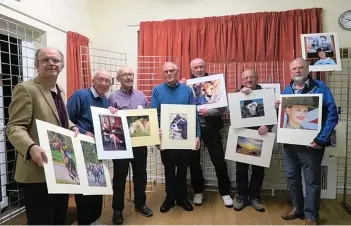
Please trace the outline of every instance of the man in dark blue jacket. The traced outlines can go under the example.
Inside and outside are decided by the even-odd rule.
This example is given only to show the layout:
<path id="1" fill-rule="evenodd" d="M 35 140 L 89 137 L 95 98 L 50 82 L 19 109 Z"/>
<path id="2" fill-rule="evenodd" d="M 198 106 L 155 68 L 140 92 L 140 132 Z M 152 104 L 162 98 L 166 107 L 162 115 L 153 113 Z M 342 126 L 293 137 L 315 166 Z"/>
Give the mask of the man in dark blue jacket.
<path id="1" fill-rule="evenodd" d="M 302 219 L 306 218 L 306 224 L 311 225 L 317 224 L 319 216 L 321 188 L 321 164 L 324 154 L 325 148 L 331 144 L 330 138 L 332 133 L 338 122 L 338 118 L 337 109 L 331 92 L 324 82 L 312 79 L 308 74 L 308 64 L 303 58 L 297 58 L 290 63 L 290 71 L 292 80 L 288 86 L 284 89 L 283 94 L 323 94 L 322 119 L 322 124 L 320 133 L 311 142 L 310 146 L 283 144 L 283 150 L 284 160 L 286 169 L 288 185 L 293 204 L 293 208 L 283 213 L 281 217 L 286 220 L 291 220 L 299 218 Z M 306 198 L 303 197 L 301 174 L 301 168 L 303 169 L 306 187 Z"/>

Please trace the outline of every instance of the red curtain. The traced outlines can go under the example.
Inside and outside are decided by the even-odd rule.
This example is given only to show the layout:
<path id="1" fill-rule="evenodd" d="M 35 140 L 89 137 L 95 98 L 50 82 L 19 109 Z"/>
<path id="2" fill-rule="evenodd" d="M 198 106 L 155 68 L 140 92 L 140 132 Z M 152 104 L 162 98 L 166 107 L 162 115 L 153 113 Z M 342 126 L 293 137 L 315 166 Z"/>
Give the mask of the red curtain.
<path id="1" fill-rule="evenodd" d="M 300 34 L 322 32 L 322 8 L 314 8 L 310 9 L 302 9 L 279 12 L 264 12 L 206 18 L 140 22 L 139 47 L 139 56 L 168 56 L 183 57 L 183 77 L 189 78 L 190 74 L 189 64 L 192 59 L 198 57 L 204 58 L 206 62 L 226 63 L 235 62 L 262 62 L 290 60 L 296 56 L 300 56 L 301 51 L 300 40 Z"/>
<path id="2" fill-rule="evenodd" d="M 86 88 L 90 86 L 91 80 L 91 75 L 89 55 L 89 39 L 82 35 L 74 32 L 68 31 L 67 34 L 67 99 L 76 91 L 81 88 Z"/>

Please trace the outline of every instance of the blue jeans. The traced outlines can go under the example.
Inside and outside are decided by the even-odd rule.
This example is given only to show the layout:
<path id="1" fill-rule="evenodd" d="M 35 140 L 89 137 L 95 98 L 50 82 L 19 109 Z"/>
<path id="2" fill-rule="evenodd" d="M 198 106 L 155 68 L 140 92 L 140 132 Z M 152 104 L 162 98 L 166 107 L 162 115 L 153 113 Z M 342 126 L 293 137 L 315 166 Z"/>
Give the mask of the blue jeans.
<path id="1" fill-rule="evenodd" d="M 318 220 L 319 216 L 320 203 L 321 187 L 321 164 L 323 157 L 325 148 L 319 149 L 315 149 L 305 146 L 296 145 L 284 144 L 283 148 L 283 152 L 286 170 L 287 177 L 288 187 L 292 200 L 293 205 L 296 209 L 296 213 L 300 215 L 304 214 L 307 219 L 314 220 Z M 303 196 L 302 183 L 301 168 L 302 168 L 304 175 L 305 181 L 306 195 L 305 199 Z"/>

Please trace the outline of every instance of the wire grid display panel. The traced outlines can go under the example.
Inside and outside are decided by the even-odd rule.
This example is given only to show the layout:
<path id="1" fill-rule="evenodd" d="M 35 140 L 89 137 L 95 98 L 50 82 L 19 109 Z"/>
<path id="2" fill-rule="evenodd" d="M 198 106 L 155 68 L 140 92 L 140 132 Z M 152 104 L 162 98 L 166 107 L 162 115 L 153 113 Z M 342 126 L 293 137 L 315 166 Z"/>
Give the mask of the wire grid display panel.
<path id="1" fill-rule="evenodd" d="M 15 160 L 17 154 L 14 148 L 8 140 L 5 133 L 5 128 L 9 118 L 8 112 L 8 108 L 11 101 L 13 88 L 19 83 L 34 78 L 36 74 L 34 63 L 35 54 L 35 50 L 43 46 L 43 32 L 19 23 L 0 15 L 0 73 L 1 77 L 0 92 L 0 189 L 0 224 L 7 224 L 11 225 L 26 224 L 25 211 L 22 186 L 15 182 L 13 178 L 14 174 Z"/>
<path id="2" fill-rule="evenodd" d="M 80 61 L 79 65 L 81 73 L 81 77 L 80 81 L 81 87 L 79 88 L 87 88 L 91 87 L 92 83 L 92 77 L 97 70 L 105 70 L 110 73 L 112 78 L 110 90 L 108 91 L 107 96 L 119 89 L 120 85 L 117 81 L 117 72 L 121 67 L 126 66 L 127 62 L 126 55 L 127 54 L 118 52 L 100 49 L 81 46 L 80 49 Z M 112 204 L 112 196 L 104 196 L 103 208 L 110 207 Z M 125 197 L 130 198 L 131 196 L 131 188 L 130 179 L 126 184 Z M 106 160 L 105 162 L 109 170 L 112 180 L 113 176 L 113 165 L 112 160 Z M 129 172 L 128 178 L 130 178 L 130 174 Z"/>

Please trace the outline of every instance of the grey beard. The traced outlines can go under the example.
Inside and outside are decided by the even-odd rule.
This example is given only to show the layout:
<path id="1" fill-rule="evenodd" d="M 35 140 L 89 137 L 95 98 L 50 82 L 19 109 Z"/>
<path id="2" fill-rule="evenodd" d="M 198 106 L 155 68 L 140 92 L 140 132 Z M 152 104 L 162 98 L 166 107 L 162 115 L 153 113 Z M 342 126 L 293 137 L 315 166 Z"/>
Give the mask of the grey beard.
<path id="1" fill-rule="evenodd" d="M 298 84 L 304 84 L 306 81 L 308 77 L 309 76 L 301 76 L 299 77 L 293 77 L 294 82 L 296 82 Z"/>

